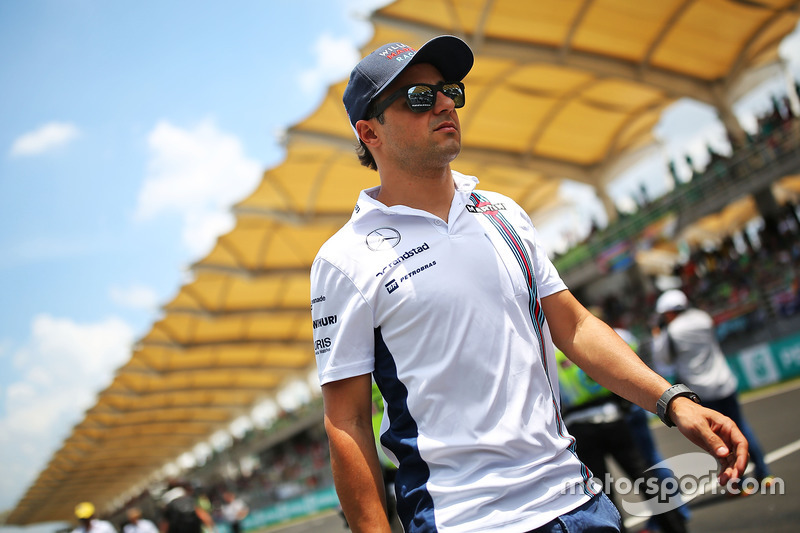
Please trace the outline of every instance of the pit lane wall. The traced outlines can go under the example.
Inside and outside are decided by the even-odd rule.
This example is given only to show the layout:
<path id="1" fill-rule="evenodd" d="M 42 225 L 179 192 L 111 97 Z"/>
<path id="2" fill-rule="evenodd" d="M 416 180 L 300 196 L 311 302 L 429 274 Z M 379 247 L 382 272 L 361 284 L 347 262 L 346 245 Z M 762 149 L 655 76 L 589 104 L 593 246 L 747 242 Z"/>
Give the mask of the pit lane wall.
<path id="1" fill-rule="evenodd" d="M 327 487 L 295 498 L 274 504 L 264 508 L 251 510 L 250 514 L 242 521 L 242 531 L 254 531 L 297 518 L 306 517 L 324 510 L 338 508 L 339 502 L 334 487 Z M 226 523 L 217 523 L 217 533 L 231 533 L 230 526 Z"/>
<path id="2" fill-rule="evenodd" d="M 756 344 L 740 351 L 728 357 L 728 362 L 739 380 L 739 391 L 745 391 L 758 388 L 795 377 L 800 376 L 800 334 L 784 337 L 774 341 Z"/>

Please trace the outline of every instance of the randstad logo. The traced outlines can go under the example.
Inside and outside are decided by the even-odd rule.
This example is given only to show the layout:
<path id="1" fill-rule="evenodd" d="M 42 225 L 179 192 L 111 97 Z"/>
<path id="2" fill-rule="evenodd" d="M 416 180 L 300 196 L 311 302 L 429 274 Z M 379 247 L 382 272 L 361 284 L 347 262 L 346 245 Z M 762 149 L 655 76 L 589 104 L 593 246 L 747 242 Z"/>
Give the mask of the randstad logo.
<path id="1" fill-rule="evenodd" d="M 412 248 L 405 252 L 401 255 L 385 266 L 382 270 L 377 273 L 375 277 L 379 277 L 383 275 L 387 270 L 414 256 L 424 252 L 430 249 L 430 247 L 426 241 L 421 246 Z"/>

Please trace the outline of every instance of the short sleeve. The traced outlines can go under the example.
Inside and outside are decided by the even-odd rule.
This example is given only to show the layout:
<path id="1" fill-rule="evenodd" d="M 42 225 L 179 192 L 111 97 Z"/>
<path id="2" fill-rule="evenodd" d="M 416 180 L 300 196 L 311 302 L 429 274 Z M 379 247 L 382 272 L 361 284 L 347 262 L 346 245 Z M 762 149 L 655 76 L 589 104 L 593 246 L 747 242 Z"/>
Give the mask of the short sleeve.
<path id="1" fill-rule="evenodd" d="M 538 237 L 538 233 L 524 210 L 520 209 L 521 215 L 530 229 L 531 240 L 530 245 L 534 255 L 534 264 L 535 274 L 538 286 L 539 297 L 543 298 L 564 290 L 567 288 L 549 257 L 546 250 Z"/>
<path id="2" fill-rule="evenodd" d="M 322 384 L 370 373 L 374 370 L 374 323 L 372 309 L 353 281 L 340 270 L 324 259 L 319 258 L 312 264 L 311 275 L 311 306 L 314 348 L 320 382 Z"/>

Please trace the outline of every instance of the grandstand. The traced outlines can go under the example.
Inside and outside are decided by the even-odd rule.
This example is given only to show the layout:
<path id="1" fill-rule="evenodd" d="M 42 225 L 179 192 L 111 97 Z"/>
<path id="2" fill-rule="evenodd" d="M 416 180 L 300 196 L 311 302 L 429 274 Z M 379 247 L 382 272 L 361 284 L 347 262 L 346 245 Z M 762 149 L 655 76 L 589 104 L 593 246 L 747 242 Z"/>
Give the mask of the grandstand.
<path id="1" fill-rule="evenodd" d="M 471 102 L 461 113 L 466 144 L 455 168 L 480 177 L 482 185 L 513 197 L 532 214 L 555 207 L 560 182 L 570 179 L 595 186 L 612 222 L 554 260 L 568 284 L 584 303 L 603 306 L 608 318 L 648 334 L 647 313 L 627 311 L 648 309 L 663 279 L 679 279 L 695 301 L 713 312 L 729 350 L 739 350 L 748 342 L 776 340 L 792 329 L 799 308 L 800 225 L 795 207 L 800 169 L 800 123 L 785 104 L 761 123 L 762 130 L 748 135 L 732 113 L 733 100 L 776 71 L 778 45 L 798 24 L 800 1 L 747 2 L 731 0 L 693 0 L 651 3 L 599 0 L 594 2 L 398 0 L 372 14 L 376 32 L 364 51 L 391 40 L 419 44 L 439 33 L 463 36 L 476 51 L 476 66 L 465 81 Z M 315 375 L 308 307 L 308 268 L 319 246 L 348 218 L 356 192 L 376 179 L 354 159 L 352 136 L 341 103 L 345 80 L 330 87 L 318 110 L 287 133 L 287 160 L 266 172 L 257 190 L 234 207 L 238 225 L 192 268 L 194 276 L 164 308 L 165 314 L 137 344 L 127 362 L 9 515 L 7 523 L 21 524 L 70 519 L 75 502 L 88 499 L 119 525 L 124 507 L 135 502 L 147 513 L 156 514 L 158 496 L 170 476 L 183 476 L 198 484 L 215 505 L 222 488 L 235 488 L 255 510 L 244 525 L 248 529 L 335 504 Z M 604 188 L 620 170 L 654 145 L 652 131 L 663 111 L 680 98 L 692 98 L 715 107 L 731 138 L 732 154 L 715 160 L 661 198 L 648 200 L 633 214 L 618 214 Z M 255 406 L 269 411 L 262 425 L 253 425 L 239 437 L 230 436 L 230 423 L 250 415 Z M 289 386 L 304 390 L 302 404 L 283 409 L 276 399 Z M 206 444 L 220 432 L 231 438 L 225 446 Z"/>

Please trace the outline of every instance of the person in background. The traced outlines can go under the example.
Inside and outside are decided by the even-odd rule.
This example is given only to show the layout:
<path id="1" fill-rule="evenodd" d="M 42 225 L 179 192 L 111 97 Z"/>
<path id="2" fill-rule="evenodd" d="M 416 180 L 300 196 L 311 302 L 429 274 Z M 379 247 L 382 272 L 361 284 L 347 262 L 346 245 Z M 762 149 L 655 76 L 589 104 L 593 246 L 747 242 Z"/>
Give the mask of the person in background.
<path id="1" fill-rule="evenodd" d="M 661 318 L 664 325 L 661 329 L 662 340 L 653 344 L 660 347 L 654 356 L 662 366 L 674 365 L 677 380 L 692 388 L 698 395 L 703 405 L 725 415 L 735 422 L 749 443 L 750 458 L 755 466 L 755 478 L 763 485 L 770 486 L 774 480 L 765 461 L 761 445 L 742 412 L 738 397 L 738 380 L 729 366 L 715 334 L 713 318 L 707 312 L 691 306 L 685 293 L 678 289 L 670 289 L 661 294 L 656 301 L 655 311 Z M 753 486 L 746 484 L 747 489 Z"/>
<path id="2" fill-rule="evenodd" d="M 108 521 L 95 518 L 95 506 L 90 502 L 81 502 L 74 508 L 75 516 L 79 521 L 79 525 L 71 533 L 117 533 L 116 529 L 112 523 Z"/>
<path id="3" fill-rule="evenodd" d="M 561 352 L 556 350 L 556 361 L 559 367 L 558 376 L 561 393 L 561 407 L 563 419 L 569 433 L 575 437 L 577 455 L 601 484 L 609 497 L 616 499 L 607 461 L 611 458 L 620 466 L 627 477 L 632 481 L 639 479 L 657 481 L 656 486 L 663 490 L 662 478 L 646 462 L 632 433 L 627 417 L 631 409 L 631 404 L 598 384 Z M 687 531 L 685 516 L 675 508 L 666 512 L 656 514 L 650 519 L 665 533 L 683 533 Z M 647 499 L 662 503 L 679 495 L 659 493 Z M 623 523 L 620 529 L 624 533 L 626 529 Z"/>
<path id="4" fill-rule="evenodd" d="M 650 418 L 646 410 L 635 404 L 631 404 L 625 417 L 636 445 L 647 465 L 651 468 L 655 465 L 662 464 L 664 460 L 658 449 L 650 428 Z M 613 328 L 637 355 L 641 355 L 639 351 L 640 347 L 639 341 L 635 335 L 627 329 L 619 327 Z M 675 475 L 669 468 L 663 467 L 652 469 L 656 476 L 665 483 L 667 479 L 675 480 Z M 685 502 L 678 507 L 678 511 L 686 522 L 690 521 L 691 514 L 689 507 Z M 647 528 L 639 533 L 647 533 L 658 530 L 658 525 L 654 516 L 648 520 Z M 681 494 L 679 492 L 669 497 L 682 498 Z"/>
<path id="5" fill-rule="evenodd" d="M 137 507 L 129 507 L 126 512 L 128 523 L 123 526 L 123 533 L 158 533 L 158 529 L 152 521 L 142 517 L 142 511 Z"/>
<path id="6" fill-rule="evenodd" d="M 455 36 L 438 36 L 417 50 L 403 43 L 389 43 L 375 50 L 354 67 L 342 99 L 357 141 L 361 164 L 378 171 L 381 185 L 361 192 L 349 222 L 322 246 L 311 268 L 311 303 L 314 346 L 321 386 L 334 483 L 352 531 L 379 533 L 390 532 L 382 475 L 371 422 L 373 376 L 386 405 L 379 443 L 398 468 L 395 479 L 398 513 L 406 533 L 488 531 L 515 533 L 569 531 L 619 531 L 620 515 L 575 453 L 575 440 L 566 430 L 559 413 L 554 344 L 598 382 L 627 399 L 659 413 L 662 419 L 721 461 L 720 481 L 736 478 L 746 462 L 747 442 L 731 420 L 694 402 L 691 390 L 675 387 L 648 368 L 606 324 L 591 315 L 567 289 L 547 255 L 526 212 L 508 196 L 477 188 L 478 179 L 450 168 L 461 149 L 462 131 L 457 110 L 466 104 L 464 79 L 475 61 L 470 46 Z M 513 112 L 497 120 L 519 120 Z"/>
<path id="7" fill-rule="evenodd" d="M 169 483 L 168 490 L 162 495 L 161 500 L 163 507 L 162 519 L 159 525 L 159 533 L 202 533 L 204 529 L 211 532 L 215 532 L 216 528 L 212 518 L 198 503 L 191 483 L 181 480 L 174 480 Z"/>
<path id="8" fill-rule="evenodd" d="M 222 495 L 223 499 L 223 503 L 220 510 L 224 520 L 230 524 L 232 533 L 240 533 L 241 529 L 241 522 L 249 513 L 249 508 L 245 502 L 239 498 L 230 490 L 225 490 Z"/>

